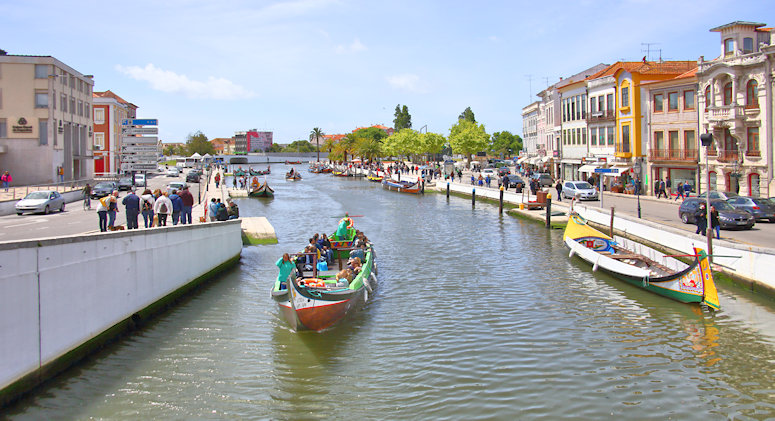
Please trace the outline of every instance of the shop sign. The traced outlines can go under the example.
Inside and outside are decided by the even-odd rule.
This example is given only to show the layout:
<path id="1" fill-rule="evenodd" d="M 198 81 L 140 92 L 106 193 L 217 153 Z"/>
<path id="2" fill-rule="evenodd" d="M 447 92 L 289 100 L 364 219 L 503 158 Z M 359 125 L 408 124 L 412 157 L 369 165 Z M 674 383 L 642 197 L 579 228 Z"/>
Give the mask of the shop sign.
<path id="1" fill-rule="evenodd" d="M 27 120 L 23 117 L 22 117 L 17 120 L 17 125 L 12 125 L 12 133 L 24 133 L 31 134 L 33 131 L 33 126 L 28 124 Z"/>

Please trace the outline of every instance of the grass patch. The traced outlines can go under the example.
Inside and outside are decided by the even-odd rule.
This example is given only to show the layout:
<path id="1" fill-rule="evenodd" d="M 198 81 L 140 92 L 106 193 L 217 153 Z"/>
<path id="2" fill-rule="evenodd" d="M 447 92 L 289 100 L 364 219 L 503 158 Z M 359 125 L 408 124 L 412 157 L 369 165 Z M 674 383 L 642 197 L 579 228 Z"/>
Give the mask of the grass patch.
<path id="1" fill-rule="evenodd" d="M 242 243 L 246 246 L 257 245 L 278 244 L 277 238 L 254 238 L 247 235 L 243 231 L 242 236 Z"/>

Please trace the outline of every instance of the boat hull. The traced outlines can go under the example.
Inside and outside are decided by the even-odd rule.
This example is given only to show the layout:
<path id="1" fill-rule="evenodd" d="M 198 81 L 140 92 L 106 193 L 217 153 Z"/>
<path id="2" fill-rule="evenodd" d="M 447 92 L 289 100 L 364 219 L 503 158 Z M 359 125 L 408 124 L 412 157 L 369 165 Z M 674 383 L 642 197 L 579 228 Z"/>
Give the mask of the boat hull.
<path id="1" fill-rule="evenodd" d="M 383 188 L 389 190 L 395 191 L 403 193 L 416 194 L 422 193 L 422 188 L 420 182 L 413 183 L 389 181 L 385 179 L 381 183 Z"/>

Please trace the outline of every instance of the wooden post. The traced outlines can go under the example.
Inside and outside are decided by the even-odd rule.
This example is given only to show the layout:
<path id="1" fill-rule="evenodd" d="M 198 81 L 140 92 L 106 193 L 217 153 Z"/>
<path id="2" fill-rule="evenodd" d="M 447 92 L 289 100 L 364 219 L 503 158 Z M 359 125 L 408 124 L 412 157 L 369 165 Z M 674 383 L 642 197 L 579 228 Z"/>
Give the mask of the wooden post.
<path id="1" fill-rule="evenodd" d="M 446 190 L 446 194 L 447 200 L 450 196 L 450 184 L 451 183 L 447 182 Z"/>
<path id="2" fill-rule="evenodd" d="M 502 185 L 499 190 L 500 190 L 499 207 L 499 214 L 502 214 L 503 212 L 503 208 L 504 192 L 504 188 Z"/>
<path id="3" fill-rule="evenodd" d="M 609 235 L 612 239 L 614 235 L 614 221 L 615 211 L 615 207 L 611 207 L 610 216 L 610 220 Z"/>
<path id="4" fill-rule="evenodd" d="M 472 188 L 472 207 L 475 207 L 475 198 L 476 194 L 475 192 L 475 188 Z"/>
<path id="5" fill-rule="evenodd" d="M 546 227 L 547 229 L 551 229 L 551 193 L 548 193 L 546 199 Z"/>

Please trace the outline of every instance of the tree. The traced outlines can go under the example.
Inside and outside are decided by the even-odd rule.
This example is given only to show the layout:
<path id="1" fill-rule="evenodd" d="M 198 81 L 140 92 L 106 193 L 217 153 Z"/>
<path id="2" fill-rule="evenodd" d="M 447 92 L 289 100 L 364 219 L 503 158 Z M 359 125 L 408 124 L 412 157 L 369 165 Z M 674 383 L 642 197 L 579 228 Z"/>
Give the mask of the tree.
<path id="1" fill-rule="evenodd" d="M 317 153 L 317 162 L 320 162 L 320 139 L 324 134 L 322 130 L 318 127 L 314 127 L 310 133 L 310 140 L 311 142 L 313 138 L 316 142 L 315 142 Z"/>
<path id="2" fill-rule="evenodd" d="M 406 105 L 403 105 L 403 109 L 399 103 L 396 107 L 394 115 L 395 116 L 394 123 L 394 127 L 395 131 L 399 131 L 403 129 L 412 127 L 411 116 Z"/>
<path id="3" fill-rule="evenodd" d="M 214 147 L 205 135 L 200 131 L 198 131 L 195 133 L 187 135 L 186 144 L 187 153 L 190 155 L 195 153 L 199 153 L 200 155 L 211 154 L 215 153 Z"/>
<path id="4" fill-rule="evenodd" d="M 475 153 L 488 150 L 490 136 L 486 132 L 483 124 L 478 125 L 474 122 L 469 121 L 465 119 L 460 119 L 456 124 L 451 127 L 450 132 L 449 141 L 450 145 L 455 152 L 464 154 L 470 157 Z"/>
<path id="5" fill-rule="evenodd" d="M 388 135 L 382 130 L 375 127 L 370 127 L 357 130 L 352 134 L 355 140 L 354 143 L 354 154 L 356 153 L 360 156 L 367 159 L 371 159 L 377 156 L 381 156 L 383 148 L 382 146 L 383 140 Z"/>
<path id="6" fill-rule="evenodd" d="M 460 115 L 458 118 L 460 120 L 465 120 L 474 123 L 476 123 L 475 117 L 473 112 L 470 107 L 467 107 Z"/>
<path id="7" fill-rule="evenodd" d="M 386 139 L 385 144 L 385 150 L 386 154 L 393 156 L 409 155 L 415 153 L 419 148 L 421 146 L 419 133 L 409 128 L 405 128 L 395 133 Z"/>
<path id="8" fill-rule="evenodd" d="M 307 140 L 296 140 L 291 143 L 283 149 L 283 152 L 312 152 L 314 148 Z"/>
<path id="9" fill-rule="evenodd" d="M 444 146 L 447 142 L 447 139 L 443 135 L 430 132 L 428 132 L 422 135 L 421 134 L 422 153 L 437 154 L 441 152 Z"/>
<path id="10" fill-rule="evenodd" d="M 283 151 L 283 147 L 276 143 L 273 143 L 270 147 L 268 151 L 269 152 L 278 153 L 276 152 L 281 152 Z"/>
<path id="11" fill-rule="evenodd" d="M 522 139 L 517 135 L 512 134 L 508 131 L 503 131 L 501 132 L 495 132 L 492 136 L 490 147 L 490 151 L 494 154 L 505 155 L 514 155 L 522 149 Z"/>
<path id="12" fill-rule="evenodd" d="M 349 153 L 353 150 L 355 145 L 356 139 L 353 133 L 351 133 L 346 135 L 337 142 L 334 146 L 330 156 L 330 158 L 332 154 L 336 160 L 340 160 L 347 161 Z"/>

